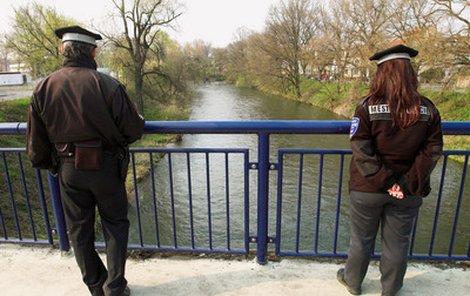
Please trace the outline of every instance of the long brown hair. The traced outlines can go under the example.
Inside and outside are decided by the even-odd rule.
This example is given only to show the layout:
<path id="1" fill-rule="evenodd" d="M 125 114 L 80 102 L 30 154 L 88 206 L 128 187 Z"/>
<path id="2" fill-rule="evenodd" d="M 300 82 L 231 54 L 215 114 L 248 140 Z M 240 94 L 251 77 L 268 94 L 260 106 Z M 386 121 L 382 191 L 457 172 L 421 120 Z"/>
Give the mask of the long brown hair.
<path id="1" fill-rule="evenodd" d="M 417 92 L 418 85 L 417 76 L 409 60 L 405 59 L 396 59 L 384 62 L 378 66 L 377 71 L 372 81 L 369 92 L 370 100 L 371 104 L 377 104 L 381 102 L 385 99 L 389 107 L 392 117 L 394 125 L 398 125 L 402 129 L 412 125 L 418 121 L 420 117 L 420 113 L 421 95 Z"/>

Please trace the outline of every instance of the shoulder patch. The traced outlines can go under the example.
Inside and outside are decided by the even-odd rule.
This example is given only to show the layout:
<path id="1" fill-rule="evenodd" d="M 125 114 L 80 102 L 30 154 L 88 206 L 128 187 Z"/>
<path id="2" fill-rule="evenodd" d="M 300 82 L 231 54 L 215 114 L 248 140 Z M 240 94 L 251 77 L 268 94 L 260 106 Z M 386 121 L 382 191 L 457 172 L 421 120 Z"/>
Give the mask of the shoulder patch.
<path id="1" fill-rule="evenodd" d="M 349 138 L 352 138 L 358 129 L 359 124 L 360 120 L 358 117 L 353 117 L 351 123 L 350 132 L 349 136 L 351 137 Z"/>

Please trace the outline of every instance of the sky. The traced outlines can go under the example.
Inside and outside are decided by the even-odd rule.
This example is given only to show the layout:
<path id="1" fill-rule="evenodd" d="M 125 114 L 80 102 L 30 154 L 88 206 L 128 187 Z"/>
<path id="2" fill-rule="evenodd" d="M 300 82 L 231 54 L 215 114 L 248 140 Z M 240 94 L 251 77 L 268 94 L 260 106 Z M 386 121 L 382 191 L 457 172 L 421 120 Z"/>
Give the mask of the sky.
<path id="1" fill-rule="evenodd" d="M 258 32 L 263 31 L 266 18 L 270 7 L 277 4 L 280 0 L 178 0 L 183 6 L 183 13 L 177 20 L 178 31 L 168 30 L 169 35 L 181 44 L 201 39 L 215 47 L 224 47 L 235 40 L 236 31 L 240 28 L 244 28 Z M 58 13 L 81 22 L 86 25 L 92 25 L 98 28 L 112 9 L 112 4 L 110 0 L 36 0 L 35 2 L 55 8 Z M 27 4 L 30 0 L 1 0 L 0 17 L 0 33 L 8 32 L 13 21 L 14 9 Z"/>

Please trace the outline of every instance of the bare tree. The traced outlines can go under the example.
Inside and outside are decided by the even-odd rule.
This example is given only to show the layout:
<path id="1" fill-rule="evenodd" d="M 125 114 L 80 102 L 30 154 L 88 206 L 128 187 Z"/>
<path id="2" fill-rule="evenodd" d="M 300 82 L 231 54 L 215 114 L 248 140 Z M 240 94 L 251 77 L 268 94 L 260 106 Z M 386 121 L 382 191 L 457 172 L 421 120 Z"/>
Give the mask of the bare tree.
<path id="1" fill-rule="evenodd" d="M 388 40 L 386 32 L 390 17 L 387 10 L 390 4 L 391 0 L 358 0 L 356 1 L 350 1 L 350 5 L 347 4 L 345 13 L 349 15 L 354 26 L 353 34 L 355 41 L 353 48 L 353 56 L 348 62 L 352 70 L 359 71 L 363 79 L 367 79 L 367 73 L 372 70 L 371 65 L 368 59 L 373 53 L 380 49 L 383 49 Z"/>
<path id="2" fill-rule="evenodd" d="M 291 88 L 298 99 L 302 96 L 300 87 L 301 81 L 301 76 L 304 71 L 307 64 L 303 59 L 302 52 L 312 39 L 319 34 L 319 27 L 320 20 L 318 16 L 319 6 L 310 0 L 290 0 L 286 2 L 282 0 L 278 6 L 271 7 L 266 23 L 265 42 L 261 45 L 261 49 L 273 60 L 278 68 L 274 75 L 277 75 L 287 82 L 287 88 Z"/>
<path id="3" fill-rule="evenodd" d="M 470 66 L 470 0 L 432 0 L 436 6 L 437 10 L 450 18 L 449 34 L 451 37 L 451 43 L 447 50 L 451 52 L 453 56 L 453 63 L 457 65 L 463 65 Z"/>
<path id="4" fill-rule="evenodd" d="M 447 42 L 444 35 L 438 28 L 439 24 L 442 20 L 441 15 L 437 11 L 434 3 L 427 0 L 399 0 L 392 1 L 389 9 L 391 17 L 390 20 L 389 32 L 392 37 L 403 40 L 407 45 L 417 48 L 420 52 L 419 56 L 414 61 L 415 65 L 418 72 L 426 71 L 431 68 L 439 67 L 441 68 L 446 67 Z"/>
<path id="5" fill-rule="evenodd" d="M 333 62 L 330 66 L 330 73 L 332 77 L 339 82 L 344 78 L 346 67 L 353 62 L 351 61 L 356 55 L 357 38 L 356 25 L 355 21 L 350 12 L 351 10 L 351 1 L 347 0 L 341 0 L 339 1 L 332 1 L 332 3 L 329 11 L 324 11 L 323 18 L 324 32 L 329 37 L 325 39 L 329 41 L 328 48 L 333 52 Z"/>
<path id="6" fill-rule="evenodd" d="M 6 47 L 6 41 L 2 38 L 0 41 L 0 71 L 7 71 L 9 70 L 9 66 L 8 68 L 11 52 L 11 50 L 10 49 Z"/>
<path id="7" fill-rule="evenodd" d="M 117 17 L 120 22 L 121 32 L 117 33 L 101 32 L 115 47 L 125 50 L 128 54 L 132 61 L 133 81 L 136 100 L 139 111 L 143 113 L 144 104 L 143 101 L 143 93 L 144 77 L 150 74 L 160 74 L 158 67 L 153 67 L 147 68 L 146 63 L 151 55 L 157 56 L 161 56 L 162 52 L 162 47 L 159 41 L 159 34 L 163 27 L 171 27 L 173 22 L 183 13 L 179 11 L 179 5 L 176 1 L 166 0 L 111 0 L 118 13 Z"/>
<path id="8" fill-rule="evenodd" d="M 438 9 L 462 24 L 459 31 L 454 33 L 460 33 L 468 36 L 470 33 L 470 0 L 433 0 L 433 1 Z"/>

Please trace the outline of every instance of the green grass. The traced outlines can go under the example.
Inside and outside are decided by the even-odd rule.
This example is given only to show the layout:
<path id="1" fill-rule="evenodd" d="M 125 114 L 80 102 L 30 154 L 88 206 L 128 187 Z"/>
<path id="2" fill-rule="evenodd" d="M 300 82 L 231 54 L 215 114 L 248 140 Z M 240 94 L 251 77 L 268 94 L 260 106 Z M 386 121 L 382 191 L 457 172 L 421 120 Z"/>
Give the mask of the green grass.
<path id="1" fill-rule="evenodd" d="M 470 121 L 470 96 L 469 92 L 463 92 L 459 93 L 455 92 L 448 92 L 444 94 L 441 94 L 437 92 L 429 92 L 428 96 L 434 101 L 440 111 L 441 115 L 443 121 Z"/>
<path id="2" fill-rule="evenodd" d="M 26 98 L 8 101 L 0 102 L 0 122 L 23 122 L 27 121 L 27 115 L 29 103 L 29 98 Z"/>
<path id="3" fill-rule="evenodd" d="M 29 98 L 26 98 L 15 100 L 0 102 L 0 122 L 26 122 L 27 120 L 28 114 Z M 0 147 L 24 147 L 26 143 L 25 136 L 12 136 L 0 135 Z"/>

